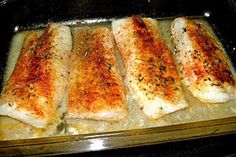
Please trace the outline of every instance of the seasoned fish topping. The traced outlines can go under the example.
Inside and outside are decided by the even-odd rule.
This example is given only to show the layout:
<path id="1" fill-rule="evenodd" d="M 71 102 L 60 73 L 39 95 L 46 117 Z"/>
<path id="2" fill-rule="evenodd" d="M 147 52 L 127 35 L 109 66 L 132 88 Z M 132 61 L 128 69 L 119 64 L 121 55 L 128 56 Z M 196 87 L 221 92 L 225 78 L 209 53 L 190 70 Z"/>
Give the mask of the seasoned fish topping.
<path id="1" fill-rule="evenodd" d="M 145 114 L 150 118 L 155 119 L 164 115 L 186 107 L 187 105 L 183 95 L 179 76 L 173 59 L 169 50 L 166 45 L 162 40 L 160 35 L 157 21 L 153 19 L 149 18 L 142 18 L 133 17 L 129 18 L 116 20 L 112 22 L 112 27 L 116 42 L 119 50 L 123 58 L 125 64 L 126 70 L 126 82 L 131 92 L 131 94 L 135 96 L 138 103 L 142 107 Z"/>
<path id="2" fill-rule="evenodd" d="M 63 26 L 56 24 L 50 24 L 41 36 L 34 32 L 28 34 L 25 39 L 21 52 L 14 70 L 11 76 L 1 94 L 0 101 L 0 115 L 6 115 L 24 122 L 38 128 L 44 128 L 56 119 L 58 112 L 58 106 L 62 96 L 65 94 L 65 90 L 68 70 L 68 62 L 72 44 L 70 31 L 69 27 Z"/>
<path id="3" fill-rule="evenodd" d="M 178 62 L 180 66 L 180 72 L 183 78 L 183 82 L 188 88 L 192 93 L 193 95 L 202 101 L 212 103 L 225 102 L 231 99 L 234 99 L 236 95 L 235 81 L 228 65 L 226 57 L 223 51 L 212 36 L 210 35 L 209 31 L 200 24 L 196 23 L 192 20 L 182 17 L 175 19 L 172 24 L 172 28 L 173 40 L 176 45 L 176 55 Z"/>
<path id="4" fill-rule="evenodd" d="M 81 27 L 83 28 L 78 27 L 75 31 L 75 44 L 74 49 L 72 53 L 71 60 L 70 72 L 68 88 L 68 113 L 67 118 L 80 118 L 84 119 L 107 120 L 119 120 L 125 118 L 127 114 L 127 108 L 125 100 L 125 92 L 121 76 L 118 69 L 118 65 L 114 53 L 114 44 L 111 32 L 108 28 L 102 27 L 93 28 Z"/>

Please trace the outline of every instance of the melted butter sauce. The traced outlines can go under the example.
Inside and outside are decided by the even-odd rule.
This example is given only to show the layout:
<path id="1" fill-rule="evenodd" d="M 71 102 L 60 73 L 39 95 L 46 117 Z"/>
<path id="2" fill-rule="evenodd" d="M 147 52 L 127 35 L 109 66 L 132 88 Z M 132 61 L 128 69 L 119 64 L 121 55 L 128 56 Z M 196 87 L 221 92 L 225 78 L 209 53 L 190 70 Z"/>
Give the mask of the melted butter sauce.
<path id="1" fill-rule="evenodd" d="M 8 117 L 0 116 L 0 139 L 4 140 L 11 139 L 20 139 L 53 136 L 63 135 L 82 134 L 102 132 L 110 132 L 120 130 L 138 129 L 143 128 L 157 127 L 178 124 L 217 119 L 236 116 L 236 100 L 232 100 L 226 103 L 216 104 L 208 104 L 200 102 L 200 101 L 192 96 L 184 86 L 183 89 L 186 99 L 190 106 L 189 108 L 172 113 L 156 120 L 151 120 L 146 117 L 135 101 L 133 96 L 129 92 L 126 85 L 125 86 L 127 93 L 127 101 L 129 113 L 127 118 L 118 122 L 110 122 L 76 119 L 65 119 L 62 117 L 59 127 L 51 125 L 47 130 L 36 129 L 28 125 Z M 12 72 L 17 61 L 17 56 L 19 55 L 25 36 L 29 31 L 25 27 L 23 31 L 18 31 L 13 37 L 4 76 L 3 84 L 6 84 Z M 75 27 L 80 26 L 92 27 L 103 26 L 111 29 L 110 22 L 105 19 L 93 19 L 95 20 L 73 21 L 65 22 L 62 24 L 70 25 L 73 38 Z M 158 20 L 161 33 L 163 39 L 172 53 L 174 52 L 174 47 L 171 41 L 171 33 L 170 29 L 172 18 L 163 18 Z M 115 54 L 123 80 L 125 77 L 125 70 L 123 61 L 115 45 Z M 223 47 L 210 25 L 203 19 L 194 19 L 198 22 L 203 24 L 217 40 L 223 50 Z M 236 74 L 232 64 L 228 56 L 228 62 L 235 79 Z M 42 34 L 42 30 L 37 28 L 44 26 L 42 25 L 31 31 L 36 31 Z M 64 97 L 61 106 L 65 106 L 66 100 Z M 20 26 L 17 30 L 23 30 Z M 65 109 L 59 108 L 63 111 Z"/>

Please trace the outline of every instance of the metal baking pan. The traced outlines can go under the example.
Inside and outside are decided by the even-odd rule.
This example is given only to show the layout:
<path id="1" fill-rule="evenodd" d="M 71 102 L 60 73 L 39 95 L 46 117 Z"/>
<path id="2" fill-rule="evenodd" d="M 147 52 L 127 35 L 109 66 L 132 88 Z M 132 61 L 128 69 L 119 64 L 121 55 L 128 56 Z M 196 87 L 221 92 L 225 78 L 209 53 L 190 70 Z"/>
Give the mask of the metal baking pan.
<path id="1" fill-rule="evenodd" d="M 2 20 L 0 27 L 0 82 L 2 82 L 12 38 L 17 31 L 26 30 L 44 27 L 48 22 L 57 22 L 72 25 L 89 21 L 95 21 L 98 19 L 105 21 L 109 21 L 111 19 L 135 15 L 162 19 L 171 18 L 179 16 L 189 16 L 200 17 L 209 22 L 229 56 L 232 62 L 234 67 L 236 67 L 236 40 L 234 36 L 235 32 L 236 6 L 234 0 L 222 1 L 216 1 L 210 0 L 206 1 L 202 0 L 194 1 L 181 0 L 173 1 L 167 0 L 163 1 L 159 0 L 154 1 L 150 0 L 126 1 L 113 1 L 99 0 L 95 1 L 87 0 L 66 0 L 68 1 L 59 0 L 55 1 L 51 0 L 40 0 L 36 1 L 24 0 L 4 0 L 0 2 L 0 16 Z M 92 151 L 130 147 L 131 147 L 191 139 L 213 136 L 219 136 L 225 134 L 231 134 L 236 133 L 236 116 L 223 117 L 223 118 L 204 120 L 180 124 L 148 128 L 127 130 L 99 133 L 94 133 L 78 135 L 73 135 L 28 139 L 0 141 L 0 151 L 1 155 L 9 156 L 34 155 L 42 155 L 65 154 Z"/>

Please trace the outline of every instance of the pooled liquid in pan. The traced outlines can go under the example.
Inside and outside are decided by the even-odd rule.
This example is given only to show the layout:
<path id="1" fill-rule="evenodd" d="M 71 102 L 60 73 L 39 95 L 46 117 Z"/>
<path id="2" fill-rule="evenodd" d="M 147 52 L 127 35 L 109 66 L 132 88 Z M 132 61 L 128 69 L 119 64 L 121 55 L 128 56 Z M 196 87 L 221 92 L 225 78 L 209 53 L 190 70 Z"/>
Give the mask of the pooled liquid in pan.
<path id="1" fill-rule="evenodd" d="M 20 139 L 38 137 L 77 134 L 81 134 L 103 132 L 108 132 L 120 130 L 124 130 L 146 128 L 164 126 L 170 125 L 187 123 L 208 120 L 217 119 L 236 116 L 236 101 L 232 100 L 226 103 L 216 104 L 209 104 L 203 103 L 193 97 L 187 89 L 184 86 L 183 88 L 186 99 L 189 103 L 190 107 L 165 116 L 159 119 L 155 120 L 151 120 L 146 117 L 129 92 L 127 93 L 127 97 L 129 113 L 127 118 L 118 122 L 109 122 L 89 120 L 75 119 L 71 120 L 67 120 L 62 117 L 61 125 L 57 126 L 52 126 L 46 130 L 36 129 L 30 126 L 16 120 L 6 117 L 0 117 L 0 139 Z M 13 70 L 19 54 L 23 40 L 27 32 L 28 31 L 19 31 L 13 36 L 12 43 L 8 58 L 7 66 L 5 72 L 3 84 L 5 84 L 11 74 Z M 162 37 L 173 54 L 174 48 L 170 38 L 171 34 L 170 25 L 173 19 L 158 19 L 161 31 Z M 84 22 L 78 26 L 103 26 L 110 28 L 110 21 L 104 22 L 94 21 L 96 22 L 89 23 L 89 20 Z M 125 74 L 123 62 L 120 55 L 116 50 L 115 54 L 118 61 L 122 77 L 124 78 Z M 201 19 L 196 19 L 197 22 L 203 23 L 206 27 L 210 28 L 211 33 L 215 34 L 210 26 L 205 20 Z M 77 26 L 77 22 L 67 24 L 72 24 L 71 27 L 72 34 L 73 36 L 74 27 Z M 230 64 L 231 69 L 233 72 L 235 78 L 235 72 L 233 68 L 232 64 Z M 58 128 L 56 132 L 53 131 L 55 127 Z M 62 103 L 66 103 L 65 99 Z"/>

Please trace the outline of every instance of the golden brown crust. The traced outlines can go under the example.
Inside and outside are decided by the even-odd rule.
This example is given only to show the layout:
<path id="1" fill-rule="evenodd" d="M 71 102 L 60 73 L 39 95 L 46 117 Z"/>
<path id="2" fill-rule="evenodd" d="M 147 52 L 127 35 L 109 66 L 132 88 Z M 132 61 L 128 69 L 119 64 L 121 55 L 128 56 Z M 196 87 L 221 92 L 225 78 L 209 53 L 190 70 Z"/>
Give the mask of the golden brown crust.
<path id="1" fill-rule="evenodd" d="M 185 67 L 187 72 L 189 68 L 189 71 L 194 71 L 194 74 L 198 77 L 197 81 L 202 80 L 206 75 L 210 75 L 214 78 L 215 85 L 219 85 L 222 83 L 227 83 L 234 86 L 235 82 L 229 68 L 225 57 L 222 51 L 216 43 L 216 42 L 201 24 L 196 23 L 191 20 L 187 20 L 186 26 L 186 30 L 189 35 L 190 40 L 192 41 L 195 52 L 194 56 L 192 56 L 194 64 L 190 64 L 193 66 L 186 65 Z M 191 73 L 186 73 L 186 75 L 191 75 Z"/>
<path id="2" fill-rule="evenodd" d="M 157 33 L 157 36 L 151 27 L 149 26 L 148 21 L 133 17 L 132 19 L 133 30 L 134 28 L 137 40 L 137 45 L 139 52 L 137 53 L 137 57 L 142 59 L 141 65 L 140 63 L 137 68 L 141 70 L 137 77 L 139 77 L 139 81 L 145 84 L 149 85 L 150 91 L 157 94 L 163 94 L 166 99 L 171 99 L 174 95 L 176 88 L 176 82 L 180 81 L 180 79 L 176 69 L 174 61 L 171 55 L 169 50 L 165 44 L 160 38 Z M 142 74 L 146 76 L 142 76 Z"/>
<path id="3" fill-rule="evenodd" d="M 131 74 L 134 80 L 137 80 L 137 85 L 139 86 L 140 90 L 144 91 L 149 98 L 153 99 L 157 96 L 162 97 L 167 100 L 174 102 L 180 101 L 176 96 L 176 90 L 182 91 L 180 83 L 180 78 L 178 73 L 173 59 L 169 50 L 166 45 L 162 40 L 158 31 L 157 27 L 157 23 L 153 23 L 153 21 L 147 18 L 143 18 L 131 17 L 123 26 L 123 30 L 117 33 L 116 37 L 119 50 L 121 52 L 124 62 L 126 66 L 127 72 Z M 131 39 L 135 40 L 132 42 L 124 42 L 125 39 L 129 40 Z M 122 35 L 125 31 L 126 35 Z"/>
<path id="4" fill-rule="evenodd" d="M 157 21 L 150 18 L 145 18 L 131 17 L 128 18 L 116 20 L 112 22 L 112 27 L 113 31 L 119 51 L 120 51 L 124 61 L 126 70 L 126 82 L 129 89 L 131 93 L 135 98 L 136 101 L 143 111 L 148 117 L 152 119 L 156 119 L 162 116 L 176 111 L 184 108 L 188 106 L 183 94 L 180 82 L 180 78 L 176 69 L 174 61 L 168 48 L 162 40 L 160 34 Z"/>
<path id="5" fill-rule="evenodd" d="M 46 31 L 39 39 L 36 33 L 29 34 L 26 38 L 23 48 L 18 61 L 9 81 L 8 81 L 6 86 L 3 92 L 7 97 L 12 96 L 18 100 L 17 107 L 18 109 L 23 108 L 28 111 L 29 111 L 34 115 L 39 118 L 43 118 L 46 116 L 45 113 L 44 108 L 37 105 L 36 99 L 39 95 L 44 97 L 47 99 L 47 103 L 50 104 L 52 103 L 52 90 L 53 82 L 51 77 L 52 73 L 49 68 L 50 66 L 50 62 L 48 57 L 51 54 L 44 53 L 49 49 L 50 43 L 52 39 L 52 35 Z"/>
<path id="6" fill-rule="evenodd" d="M 210 33 L 210 30 L 206 29 L 202 23 L 186 18 L 180 17 L 175 19 L 172 23 L 172 27 L 173 41 L 176 47 L 176 58 L 179 64 L 179 69 L 182 76 L 182 81 L 185 86 L 189 89 L 193 96 L 197 98 L 203 102 L 211 103 L 215 103 L 226 102 L 230 100 L 235 98 L 236 94 L 235 81 L 231 72 L 226 55 L 221 47 L 213 37 Z"/>
<path id="7" fill-rule="evenodd" d="M 119 117 L 118 115 L 112 118 L 107 118 L 110 116 L 99 117 L 99 114 L 103 112 L 107 112 L 107 114 L 120 110 L 126 114 L 125 93 L 121 77 L 118 72 L 117 63 L 114 54 L 113 41 L 111 33 L 107 28 L 96 28 L 77 28 L 75 38 L 75 47 L 72 54 L 71 59 L 70 75 L 69 79 L 68 96 L 68 117 L 81 118 L 101 119 L 106 120 L 113 119 L 111 120 L 117 119 L 124 118 L 124 116 Z"/>
<path id="8" fill-rule="evenodd" d="M 66 78 L 67 78 L 64 74 L 68 69 L 65 63 L 69 58 L 69 53 L 71 50 L 71 39 L 69 27 L 54 24 L 49 25 L 41 36 L 34 32 L 29 33 L 26 37 L 21 52 L 14 70 L 11 76 L 3 90 L 0 100 L 0 114 L 9 116 L 15 118 L 39 128 L 47 127 L 47 124 L 52 123 L 59 115 L 58 107 L 60 100 L 56 99 L 61 97 L 65 92 Z"/>

